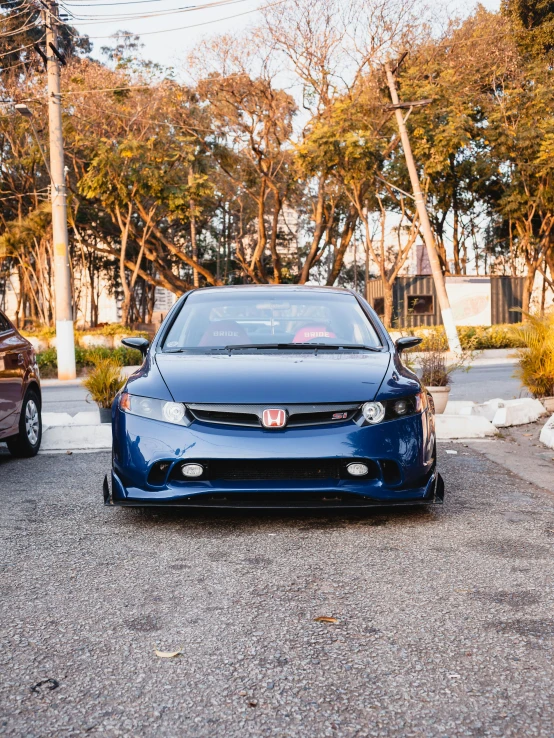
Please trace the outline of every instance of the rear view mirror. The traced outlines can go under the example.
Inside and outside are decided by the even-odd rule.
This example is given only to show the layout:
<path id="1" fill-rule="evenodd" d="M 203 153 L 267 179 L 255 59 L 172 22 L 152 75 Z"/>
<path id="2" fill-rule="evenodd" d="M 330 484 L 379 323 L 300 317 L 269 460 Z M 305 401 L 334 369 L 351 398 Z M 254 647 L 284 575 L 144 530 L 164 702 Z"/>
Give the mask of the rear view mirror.
<path id="1" fill-rule="evenodd" d="M 122 344 L 127 347 L 138 350 L 142 353 L 143 357 L 145 357 L 147 353 L 150 344 L 148 340 L 144 338 L 140 337 L 129 337 L 121 339 Z"/>
<path id="2" fill-rule="evenodd" d="M 408 337 L 401 337 L 395 342 L 395 346 L 398 353 L 400 353 L 405 350 L 417 346 L 422 343 L 423 339 L 419 337 L 410 336 Z"/>

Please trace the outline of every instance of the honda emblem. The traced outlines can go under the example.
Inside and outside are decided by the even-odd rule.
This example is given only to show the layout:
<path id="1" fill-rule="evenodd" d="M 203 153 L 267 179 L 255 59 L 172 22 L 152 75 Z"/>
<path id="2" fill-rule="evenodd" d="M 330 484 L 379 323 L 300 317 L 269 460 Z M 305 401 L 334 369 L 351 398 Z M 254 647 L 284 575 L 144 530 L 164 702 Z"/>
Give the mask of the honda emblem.
<path id="1" fill-rule="evenodd" d="M 264 409 L 262 416 L 262 423 L 265 428 L 281 428 L 285 427 L 287 418 L 285 410 L 281 409 Z"/>

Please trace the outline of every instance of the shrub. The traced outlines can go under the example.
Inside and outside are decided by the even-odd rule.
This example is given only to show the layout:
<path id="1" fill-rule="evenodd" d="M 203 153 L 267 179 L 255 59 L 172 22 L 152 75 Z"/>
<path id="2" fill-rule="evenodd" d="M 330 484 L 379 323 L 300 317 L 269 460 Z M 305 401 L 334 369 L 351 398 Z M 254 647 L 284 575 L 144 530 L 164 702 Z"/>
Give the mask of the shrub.
<path id="1" fill-rule="evenodd" d="M 86 349 L 76 346 L 75 351 L 76 362 L 78 370 L 94 366 L 96 357 L 105 358 L 105 359 L 112 358 L 122 366 L 133 366 L 142 364 L 142 355 L 138 350 L 122 347 L 115 349 L 102 348 Z M 57 353 L 55 348 L 50 348 L 42 352 L 37 354 L 37 360 L 41 373 L 45 377 L 54 375 L 57 369 Z"/>
<path id="2" fill-rule="evenodd" d="M 469 351 L 479 351 L 487 349 L 504 349 L 521 348 L 525 345 L 520 335 L 513 331 L 514 325 L 500 324 L 491 326 L 458 326 L 458 332 L 462 348 Z M 415 351 L 429 351 L 432 344 L 436 348 L 438 341 L 441 350 L 448 351 L 448 344 L 443 326 L 430 327 L 426 326 L 402 329 L 402 335 L 415 335 L 423 338 L 423 342 Z"/>
<path id="3" fill-rule="evenodd" d="M 82 384 L 88 391 L 93 401 L 101 408 L 107 409 L 111 407 L 116 395 L 125 383 L 125 379 L 121 374 L 122 364 L 114 357 L 103 357 L 98 354 L 91 358 L 95 367 L 83 381 Z"/>
<path id="4" fill-rule="evenodd" d="M 516 375 L 536 398 L 540 398 L 554 396 L 554 311 L 542 316 L 527 315 L 527 321 L 516 328 L 512 329 L 516 335 L 524 344 L 525 348 L 518 350 L 519 365 L 516 370 Z"/>

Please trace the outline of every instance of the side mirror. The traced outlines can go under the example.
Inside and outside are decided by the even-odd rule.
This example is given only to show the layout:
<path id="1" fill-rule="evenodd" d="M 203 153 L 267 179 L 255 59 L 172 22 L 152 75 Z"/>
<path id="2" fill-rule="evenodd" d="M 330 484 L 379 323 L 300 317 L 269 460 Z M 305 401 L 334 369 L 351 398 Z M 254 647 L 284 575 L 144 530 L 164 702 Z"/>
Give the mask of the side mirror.
<path id="1" fill-rule="evenodd" d="M 150 344 L 147 339 L 140 337 L 129 337 L 121 339 L 122 344 L 127 347 L 134 349 L 139 350 L 144 358 L 146 355 Z"/>
<path id="2" fill-rule="evenodd" d="M 423 339 L 419 337 L 410 336 L 408 337 L 402 337 L 396 340 L 395 345 L 397 352 L 400 353 L 405 350 L 417 346 L 422 343 Z"/>

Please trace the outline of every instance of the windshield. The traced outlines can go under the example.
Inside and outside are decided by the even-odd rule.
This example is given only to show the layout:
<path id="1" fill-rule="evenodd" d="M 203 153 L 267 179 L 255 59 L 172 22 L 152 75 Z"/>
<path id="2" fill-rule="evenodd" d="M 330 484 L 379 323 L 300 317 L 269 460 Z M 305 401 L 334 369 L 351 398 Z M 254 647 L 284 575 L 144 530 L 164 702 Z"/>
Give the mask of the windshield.
<path id="1" fill-rule="evenodd" d="M 381 343 L 375 330 L 354 296 L 347 293 L 320 292 L 307 290 L 292 291 L 285 294 L 270 290 L 230 290 L 204 290 L 192 293 L 184 303 L 167 336 L 163 346 L 164 351 L 250 346 L 254 347 L 298 345 L 348 346 L 352 348 L 380 347 Z"/>

